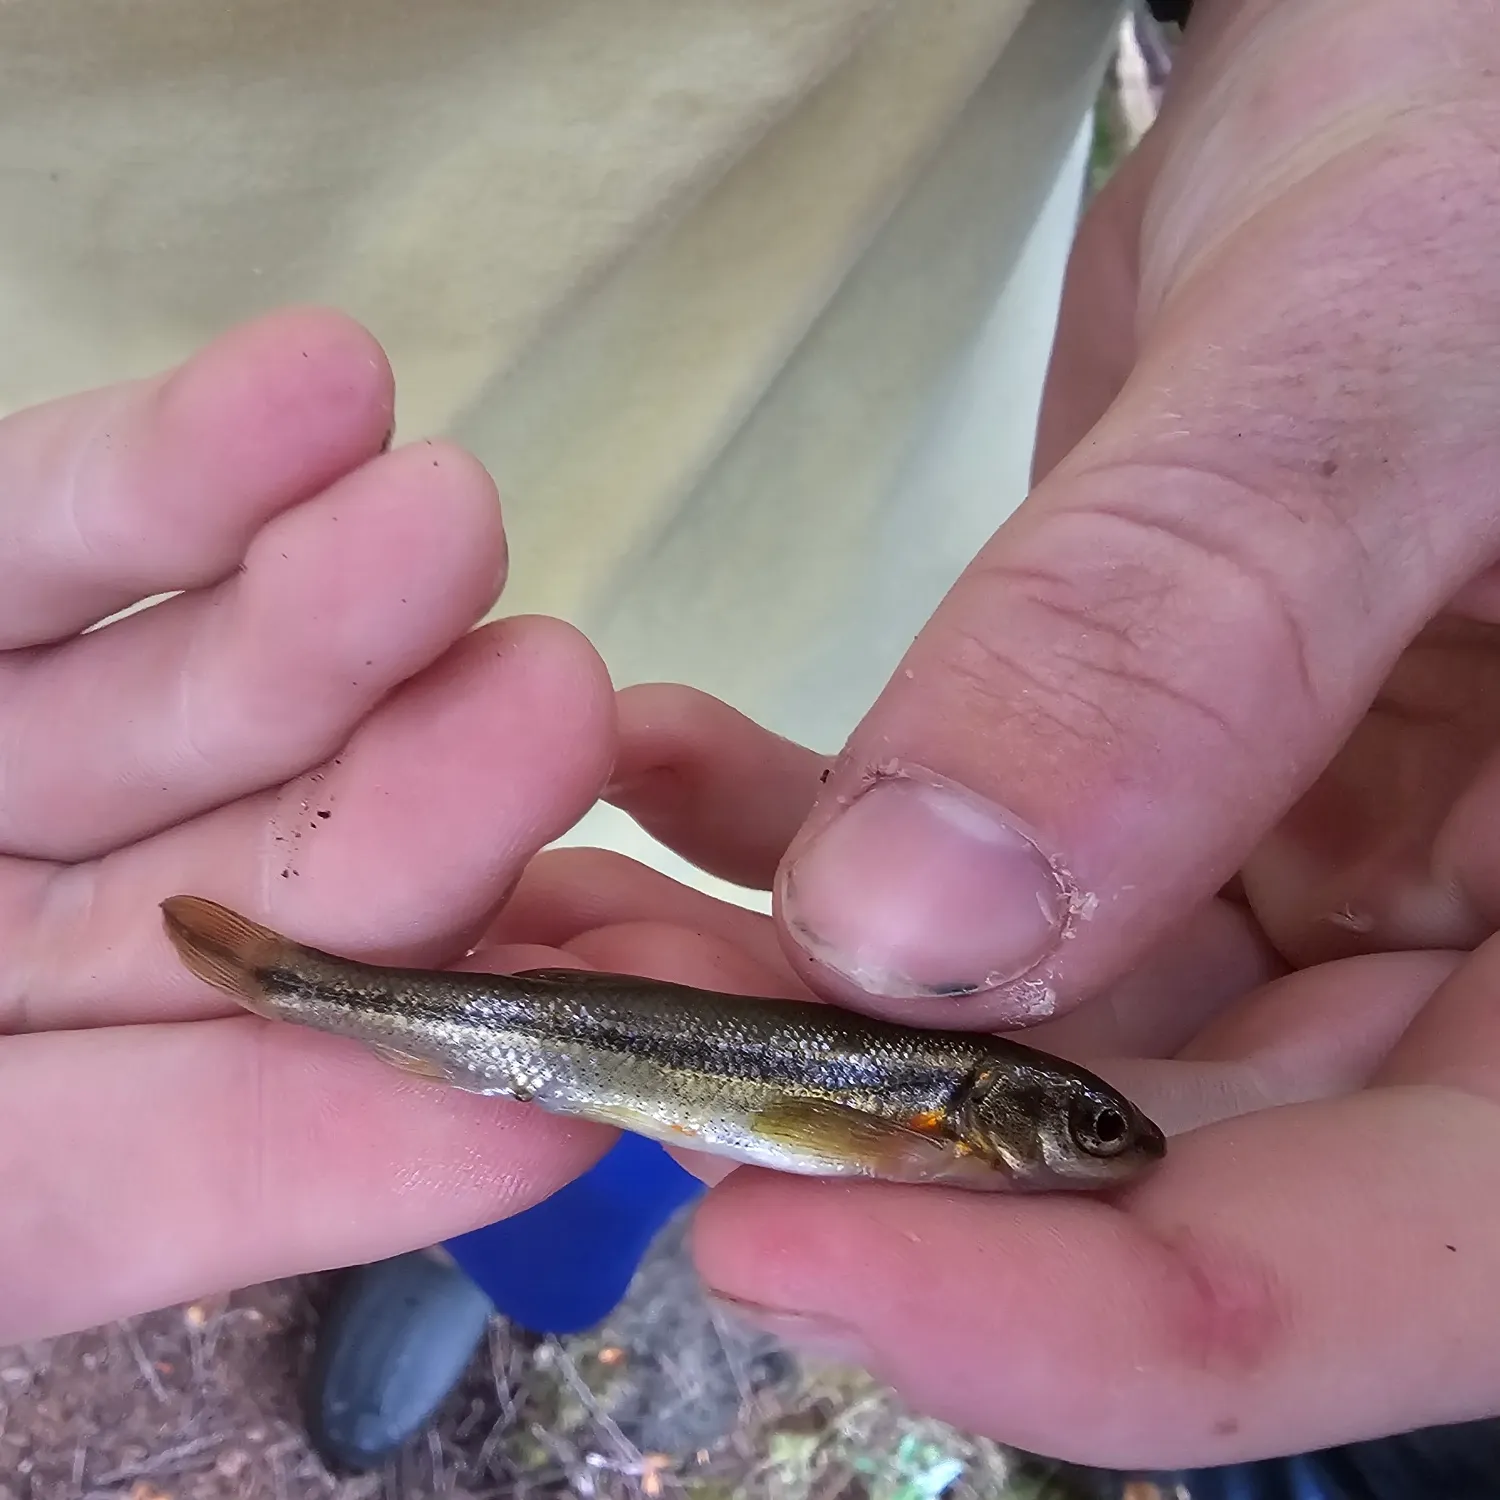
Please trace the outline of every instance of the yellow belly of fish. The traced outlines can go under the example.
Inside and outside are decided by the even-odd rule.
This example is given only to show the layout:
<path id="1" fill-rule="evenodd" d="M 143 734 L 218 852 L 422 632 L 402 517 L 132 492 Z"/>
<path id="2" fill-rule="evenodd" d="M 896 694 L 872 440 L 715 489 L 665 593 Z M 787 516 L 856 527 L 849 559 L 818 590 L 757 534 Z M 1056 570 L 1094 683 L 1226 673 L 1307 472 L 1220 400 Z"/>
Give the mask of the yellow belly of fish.
<path id="1" fill-rule="evenodd" d="M 712 1120 L 691 1121 L 621 1104 L 578 1106 L 580 1116 L 667 1144 L 784 1172 L 823 1177 L 858 1178 L 924 1184 L 950 1182 L 972 1188 L 1005 1189 L 1011 1185 L 1006 1171 L 978 1157 L 959 1143 L 914 1126 L 903 1126 L 841 1105 L 818 1100 L 789 1099 L 743 1115 L 718 1111 Z"/>

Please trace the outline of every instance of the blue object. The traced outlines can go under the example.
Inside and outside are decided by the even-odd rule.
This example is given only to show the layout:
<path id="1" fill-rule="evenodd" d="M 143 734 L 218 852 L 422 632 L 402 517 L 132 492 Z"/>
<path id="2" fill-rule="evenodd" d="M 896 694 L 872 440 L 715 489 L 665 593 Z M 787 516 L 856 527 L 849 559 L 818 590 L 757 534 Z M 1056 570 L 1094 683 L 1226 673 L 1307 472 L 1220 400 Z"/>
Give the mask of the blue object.
<path id="1" fill-rule="evenodd" d="M 320 1330 L 303 1406 L 309 1439 L 331 1469 L 359 1471 L 374 1467 L 425 1426 L 457 1383 L 484 1337 L 493 1309 L 481 1289 L 462 1271 L 425 1252 L 414 1252 L 358 1268 L 343 1285 Z"/>
<path id="2" fill-rule="evenodd" d="M 627 1134 L 592 1169 L 531 1209 L 445 1243 L 452 1264 L 423 1251 L 357 1268 L 348 1279 L 320 1331 L 304 1408 L 309 1436 L 330 1467 L 366 1471 L 377 1466 L 428 1424 L 461 1377 L 496 1312 L 536 1334 L 568 1334 L 592 1327 L 609 1315 L 628 1289 L 641 1260 L 669 1218 L 703 1191 L 703 1184 L 654 1142 Z"/>
<path id="3" fill-rule="evenodd" d="M 572 1334 L 594 1326 L 611 1312 L 628 1289 L 639 1263 L 663 1226 L 677 1210 L 703 1193 L 703 1184 L 654 1141 L 624 1133 L 614 1147 L 593 1168 L 529 1210 L 446 1242 L 444 1247 L 507 1319 L 536 1334 Z"/>

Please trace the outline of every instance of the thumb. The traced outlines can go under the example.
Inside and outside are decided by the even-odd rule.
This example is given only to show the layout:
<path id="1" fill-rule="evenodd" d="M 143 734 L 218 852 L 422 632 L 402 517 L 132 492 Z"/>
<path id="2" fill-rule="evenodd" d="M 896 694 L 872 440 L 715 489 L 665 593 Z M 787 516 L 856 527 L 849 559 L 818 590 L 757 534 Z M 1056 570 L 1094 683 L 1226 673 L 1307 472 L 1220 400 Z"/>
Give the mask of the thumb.
<path id="1" fill-rule="evenodd" d="M 1493 345 L 1500 326 L 1500 268 L 1488 252 L 1497 208 L 1484 74 L 1500 62 L 1500 44 L 1460 6 L 1417 18 L 1403 0 L 1305 0 L 1245 7 L 1191 77 L 1197 101 L 1180 101 L 1143 221 L 1139 353 L 1120 394 L 962 575 L 843 752 L 777 873 L 777 913 L 790 956 L 810 983 L 859 1007 L 913 1019 L 913 1004 L 943 999 L 942 1024 L 1025 1024 L 1067 1008 L 1117 976 L 1232 875 L 1253 846 L 1316 777 L 1373 699 L 1395 659 L 1427 619 L 1496 556 L 1496 520 L 1484 476 L 1495 467 Z M 1352 52 L 1362 60 L 1332 85 L 1309 72 L 1309 59 Z"/>

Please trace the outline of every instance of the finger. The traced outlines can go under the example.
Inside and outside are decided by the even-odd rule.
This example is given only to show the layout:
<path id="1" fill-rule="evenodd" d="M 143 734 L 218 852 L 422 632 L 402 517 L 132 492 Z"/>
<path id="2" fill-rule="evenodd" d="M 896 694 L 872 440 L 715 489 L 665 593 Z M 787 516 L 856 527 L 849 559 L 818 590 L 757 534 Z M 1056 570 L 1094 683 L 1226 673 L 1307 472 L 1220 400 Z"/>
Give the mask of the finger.
<path id="1" fill-rule="evenodd" d="M 8 1210 L 0 1221 L 0 1344 L 65 1332 L 214 1292 L 295 1274 L 383 1258 L 461 1233 L 528 1207 L 586 1168 L 609 1146 L 611 1132 L 506 1101 L 487 1099 L 409 1078 L 341 1039 L 249 1017 L 225 1020 L 10 1038 L 0 1041 L 0 1170 Z"/>
<path id="2" fill-rule="evenodd" d="M 1482 1413 L 1500 1398 L 1492 1328 L 1473 1312 L 1500 1250 L 1494 1100 L 1420 1078 L 1362 1093 L 1345 1093 L 1367 1062 L 1325 1047 L 1309 1070 L 1304 1035 L 1276 1048 L 1288 1084 L 1343 1096 L 1255 1112 L 1174 1137 L 1162 1168 L 1114 1201 L 1056 1196 L 1020 1200 L 891 1188 L 841 1188 L 741 1172 L 698 1212 L 696 1252 L 708 1283 L 800 1344 L 832 1348 L 892 1382 L 921 1409 L 1028 1450 L 1109 1467 L 1197 1467 L 1310 1449 Z M 1348 1028 L 1350 995 L 1370 1002 L 1389 1019 L 1422 1004 L 1450 1013 L 1493 992 L 1497 953 L 1482 972 L 1452 967 L 1444 983 L 1440 955 L 1377 955 L 1287 977 L 1267 1007 L 1321 1011 L 1330 1034 Z M 1210 1064 L 1134 1064 L 1137 1096 L 1161 1119 L 1182 1087 L 1200 1088 Z M 1261 1102 L 1275 1105 L 1289 1090 L 1268 1087 Z"/>
<path id="3" fill-rule="evenodd" d="M 1483 1139 L 1495 1130 L 1494 1106 L 1442 1091 L 1396 1091 L 1246 1116 L 1175 1141 L 1173 1166 L 1123 1210 L 1106 1204 L 1039 1200 L 998 1203 L 900 1189 L 834 1190 L 737 1171 L 698 1212 L 698 1257 L 711 1284 L 741 1302 L 773 1311 L 772 1327 L 804 1343 L 815 1335 L 773 1315 L 789 1308 L 814 1319 L 824 1340 L 852 1356 L 922 1410 L 1032 1452 L 1115 1468 L 1199 1467 L 1296 1452 L 1492 1413 L 1500 1395 L 1492 1325 L 1481 1315 L 1500 1238 L 1492 1203 L 1498 1185 L 1493 1153 L 1480 1146 L 1434 1154 L 1429 1142 Z M 1350 1255 L 1356 1245 L 1379 1246 L 1379 1254 Z"/>
<path id="4" fill-rule="evenodd" d="M 799 998 L 805 993 L 784 975 L 767 970 L 739 948 L 706 933 L 687 931 L 671 923 L 640 921 L 593 929 L 562 950 L 538 943 L 495 943 L 484 939 L 459 967 L 479 972 L 516 973 L 531 967 L 572 968 L 642 976 L 717 992 L 752 996 L 775 995 Z"/>
<path id="5" fill-rule="evenodd" d="M 1030 1044 L 1076 1059 L 1102 1055 L 1171 1056 L 1228 1005 L 1284 971 L 1284 967 L 1243 908 L 1215 900 L 1174 931 L 1137 970 L 1069 1014 L 1039 1025 L 1027 1034 Z M 809 992 L 788 963 L 772 925 L 764 916 L 716 899 L 612 851 L 570 848 L 546 851 L 531 862 L 487 933 L 487 943 L 533 942 L 574 948 L 594 930 L 643 923 L 665 924 L 716 938 L 741 950 L 777 982 L 776 994 L 805 995 Z"/>
<path id="6" fill-rule="evenodd" d="M 1136 354 L 1135 314 L 1142 214 L 1157 172 L 1162 134 L 1158 130 L 1147 135 L 1092 201 L 1079 224 L 1069 256 L 1055 334 L 1044 385 L 1032 465 L 1033 485 L 1046 476 L 1081 440 L 1106 411 L 1125 384 Z"/>
<path id="7" fill-rule="evenodd" d="M 1173 57 L 1171 82 L 1155 122 L 1090 203 L 1080 221 L 1068 259 L 1055 336 L 1044 385 L 1032 465 L 1032 483 L 1038 483 L 1081 442 L 1123 389 L 1137 354 L 1137 300 L 1143 218 L 1163 160 L 1175 135 L 1178 115 L 1194 106 L 1189 87 L 1194 72 L 1201 71 L 1231 7 L 1200 2 L 1194 12 L 1192 36 Z"/>
<path id="8" fill-rule="evenodd" d="M 0 420 L 0 641 L 11 648 L 62 638 L 152 594 L 213 583 L 235 569 L 251 537 L 270 516 L 318 492 L 377 453 L 392 426 L 393 383 L 384 354 L 367 332 L 341 314 L 298 309 L 265 317 L 225 335 L 172 373 L 53 402 Z"/>
<path id="9" fill-rule="evenodd" d="M 590 967 L 572 954 L 538 943 L 495 944 L 482 939 L 466 958 L 452 966 L 455 970 L 499 974 L 517 974 L 527 969 L 569 967 L 585 968 Z"/>
<path id="10" fill-rule="evenodd" d="M 445 445 L 420 444 L 367 465 L 313 500 L 272 520 L 251 543 L 241 570 L 211 590 L 183 594 L 45 652 L 0 660 L 0 849 L 33 858 L 76 860 L 93 856 L 294 774 L 332 753 L 387 692 L 431 663 L 486 612 L 497 595 L 506 554 L 499 510 L 490 478 L 472 457 Z"/>
<path id="11" fill-rule="evenodd" d="M 1027 1043 L 1075 1060 L 1101 1056 L 1170 1057 L 1199 1036 L 1204 1027 L 1286 971 L 1284 965 L 1246 910 L 1227 902 L 1215 899 L 1170 933 L 1139 967 L 1073 1011 L 1026 1030 Z"/>
<path id="12" fill-rule="evenodd" d="M 669 923 L 641 921 L 596 929 L 569 943 L 568 950 L 593 968 L 665 979 L 722 993 L 797 999 L 806 997 L 803 988 L 782 970 L 767 968 L 741 949 L 705 933 L 687 932 Z"/>
<path id="13" fill-rule="evenodd" d="M 1465 959 L 1459 953 L 1423 952 L 1370 955 L 1289 974 L 1228 1006 L 1171 1061 L 1096 1053 L 1073 1053 L 1143 1105 L 1165 1132 L 1174 1136 L 1238 1114 L 1354 1093 L 1379 1075 L 1413 1021 Z"/>
<path id="14" fill-rule="evenodd" d="M 528 942 L 570 948 L 594 929 L 646 922 L 666 924 L 717 938 L 741 951 L 795 992 L 807 993 L 787 963 L 769 918 L 682 885 L 663 873 L 610 850 L 570 847 L 548 850 L 531 861 L 486 934 L 485 942 L 501 944 Z"/>
<path id="15" fill-rule="evenodd" d="M 1442 925 L 1450 932 L 1459 928 L 1470 942 L 1500 930 L 1500 852 L 1495 847 L 1494 831 L 1500 824 L 1500 754 L 1492 749 L 1475 770 L 1470 784 L 1455 800 L 1431 850 L 1427 898 L 1418 905 L 1422 915 L 1431 915 L 1434 908 L 1449 920 Z M 1491 738 L 1491 747 L 1500 739 L 1498 735 Z"/>
<path id="16" fill-rule="evenodd" d="M 782 854 L 812 806 L 827 759 L 770 732 L 710 695 L 685 687 L 651 683 L 626 689 L 619 694 L 620 747 L 608 800 L 631 815 L 654 837 L 707 872 L 752 889 L 769 889 Z"/>
<path id="17" fill-rule="evenodd" d="M 28 890 L 13 880 L 0 924 L 8 937 L 7 988 L 0 996 L 0 1029 L 11 1031 L 106 1025 L 223 1013 L 222 1000 L 183 971 L 163 933 L 157 903 L 175 891 L 205 895 L 318 947 L 376 961 L 425 964 L 453 962 L 480 936 L 500 898 L 532 853 L 571 826 L 603 786 L 612 753 L 613 693 L 601 662 L 579 633 L 555 620 L 518 617 L 472 632 L 433 667 L 391 695 L 331 760 L 280 787 L 242 800 L 96 863 L 55 870 Z"/>
<path id="18" fill-rule="evenodd" d="M 1361 956 L 1288 974 L 1224 1011 L 1177 1054 L 1184 1059 L 1235 1059 L 1337 1079 L 1325 1091 L 1364 1084 L 1396 1046 L 1430 998 L 1463 964 L 1467 955 L 1435 950 Z"/>
<path id="19" fill-rule="evenodd" d="M 1500 926 L 1500 902 L 1484 868 L 1495 804 L 1495 745 L 1500 742 L 1500 628 L 1443 615 L 1421 632 L 1382 686 L 1377 700 L 1312 787 L 1254 850 L 1243 868 L 1243 889 L 1279 950 L 1300 967 L 1360 952 L 1473 947 Z"/>
<path id="20" fill-rule="evenodd" d="M 1498 1174 L 1487 1143 L 1495 1128 L 1493 1100 L 1426 1083 L 1349 1095 L 1367 1061 L 1325 1054 L 1308 1069 L 1300 1045 L 1278 1048 L 1297 1091 L 1343 1093 L 1342 1098 L 1275 1109 L 1291 1092 L 1262 1075 L 1261 1111 L 1175 1137 L 1162 1170 L 1114 1202 L 1056 1198 L 1006 1201 L 926 1190 L 842 1188 L 741 1171 L 697 1214 L 697 1256 L 710 1285 L 793 1343 L 863 1364 L 925 1411 L 1028 1450 L 1107 1467 L 1197 1467 L 1310 1449 L 1485 1413 L 1500 1397 L 1492 1330 L 1472 1313 L 1500 1246 L 1500 1218 L 1490 1210 Z M 1418 1005 L 1441 980 L 1441 955 L 1378 955 L 1291 976 L 1275 987 L 1306 1005 L 1333 976 L 1392 1016 Z M 1211 1101 L 1211 1064 L 1135 1064 L 1134 1090 L 1165 1123 L 1189 1092 Z M 1251 1109 L 1250 1070 L 1224 1062 L 1217 1079 Z M 1470 978 L 1464 971 L 1441 989 L 1437 1009 Z M 1337 1003 L 1324 1012 L 1339 1031 L 1349 1016 Z M 1356 1244 L 1379 1245 L 1379 1254 L 1349 1255 Z"/>
<path id="21" fill-rule="evenodd" d="M 1493 42 L 1452 11 L 1441 45 L 1398 5 L 1254 9 L 1237 43 L 1167 163 L 1147 214 L 1140 356 L 1126 387 L 1084 444 L 1053 470 L 956 585 L 851 740 L 778 875 L 778 913 L 805 978 L 825 992 L 884 1015 L 943 1012 L 954 1025 L 1026 1024 L 1070 1007 L 1140 961 L 1176 919 L 1216 891 L 1337 750 L 1422 622 L 1493 554 L 1495 519 L 1467 479 L 1495 461 L 1488 413 L 1496 288 L 1462 233 L 1431 240 L 1428 227 L 1481 204 L 1485 171 L 1461 121 Z M 1334 98 L 1301 61 L 1320 35 L 1386 61 L 1378 91 Z M 1330 273 L 1350 264 L 1422 264 L 1423 277 L 1392 284 Z M 1258 112 L 1260 100 L 1299 99 L 1294 128 Z M 1340 377 L 1323 383 L 1307 374 L 1309 358 Z M 1359 118 L 1357 147 L 1334 123 Z M 1441 484 L 1443 505 L 1423 503 L 1429 485 Z"/>
<path id="22" fill-rule="evenodd" d="M 1088 1063 L 1142 1105 L 1172 1135 L 1251 1111 L 1334 1096 L 1360 1088 L 1373 1076 L 1415 1015 L 1463 960 L 1458 954 L 1414 953 L 1355 959 L 1340 966 L 1336 982 L 1323 971 L 1296 972 L 1221 1007 L 1221 1013 L 1172 1064 L 1086 1049 L 1077 1037 L 1060 1035 L 1070 1022 L 1084 1020 L 1088 1008 L 1028 1033 L 1028 1043 Z M 664 922 L 641 920 L 592 929 L 569 944 L 569 962 L 593 969 L 658 977 L 723 993 L 798 997 L 801 989 L 781 971 L 765 968 L 725 939 Z M 546 963 L 542 947 L 480 947 L 467 967 L 506 972 Z M 687 1152 L 688 1166 L 707 1181 L 721 1181 L 730 1169 Z M 1134 1045 L 1139 1012 L 1122 1005 L 1122 1035 Z M 1149 1016 L 1154 996 L 1145 996 L 1141 1011 Z"/>

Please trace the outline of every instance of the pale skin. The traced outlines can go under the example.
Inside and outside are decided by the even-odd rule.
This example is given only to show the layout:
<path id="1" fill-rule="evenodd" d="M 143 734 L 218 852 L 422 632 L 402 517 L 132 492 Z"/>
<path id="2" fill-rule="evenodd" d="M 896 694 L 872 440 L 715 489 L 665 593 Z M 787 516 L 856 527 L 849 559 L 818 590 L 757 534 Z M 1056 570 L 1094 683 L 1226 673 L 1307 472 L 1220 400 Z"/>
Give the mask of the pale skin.
<path id="1" fill-rule="evenodd" d="M 350 1046 L 236 1015 L 173 964 L 155 902 L 194 890 L 336 952 L 501 969 L 571 961 L 762 993 L 804 993 L 942 1025 L 1010 1025 L 1109 1074 L 1177 1135 L 1162 1170 L 1114 1201 L 996 1199 L 734 1172 L 707 1195 L 695 1239 L 701 1269 L 718 1294 L 796 1338 L 852 1353 L 926 1409 L 1035 1451 L 1118 1466 L 1220 1463 L 1500 1410 L 1492 1289 L 1500 1263 L 1500 873 L 1495 758 L 1500 346 L 1499 31 L 1485 6 L 1388 0 L 1221 0 L 1202 9 L 1162 123 L 1089 216 L 1075 255 L 1042 426 L 1036 492 L 956 586 L 841 756 L 830 762 L 681 687 L 612 688 L 588 643 L 555 621 L 514 620 L 470 634 L 504 576 L 504 546 L 489 478 L 457 449 L 417 443 L 381 455 L 394 401 L 390 373 L 369 337 L 333 314 L 293 311 L 231 333 L 172 375 L 22 413 L 0 427 L 0 1026 L 0 1342 L 59 1331 L 264 1277 L 373 1258 L 445 1237 L 535 1202 L 595 1159 L 609 1134 L 404 1079 Z M 922 907 L 910 874 L 961 893 L 996 874 L 984 849 L 945 865 L 902 810 L 884 864 L 819 840 L 875 768 L 896 763 L 1011 811 L 1079 899 L 1017 977 L 977 933 L 922 920 L 882 955 L 889 914 Z M 774 921 L 726 907 L 610 855 L 572 851 L 532 857 L 608 784 L 613 799 L 704 866 L 779 892 Z M 962 999 L 916 983 L 934 950 L 974 960 Z M 79 630 L 142 596 L 181 588 L 181 599 L 90 636 Z"/>

